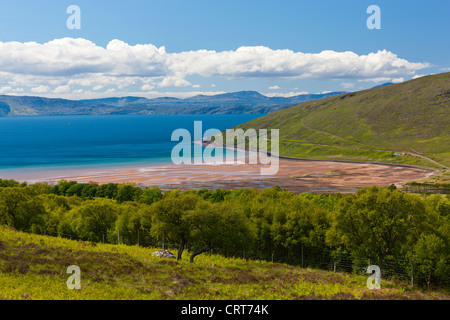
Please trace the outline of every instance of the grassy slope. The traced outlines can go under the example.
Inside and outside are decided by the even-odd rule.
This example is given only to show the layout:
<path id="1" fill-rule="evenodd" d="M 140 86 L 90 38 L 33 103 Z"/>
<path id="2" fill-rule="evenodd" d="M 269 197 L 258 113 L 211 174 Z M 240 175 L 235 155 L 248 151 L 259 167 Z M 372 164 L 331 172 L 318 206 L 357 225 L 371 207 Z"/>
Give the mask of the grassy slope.
<path id="1" fill-rule="evenodd" d="M 52 237 L 35 235 L 19 232 L 0 226 L 0 298 L 5 299 L 171 299 L 266 299 L 270 300 L 283 299 L 450 299 L 450 295 L 408 289 L 398 284 L 383 281 L 381 290 L 369 290 L 366 286 L 367 277 L 299 268 L 282 264 L 234 259 L 228 259 L 215 255 L 200 255 L 194 264 L 188 264 L 187 255 L 183 261 L 177 262 L 173 260 L 156 258 L 150 254 L 157 249 L 120 245 L 93 244 Z M 79 265 L 81 272 L 81 290 L 70 290 L 65 286 L 68 276 L 66 272 L 68 265 Z"/>
<path id="2" fill-rule="evenodd" d="M 255 119 L 239 126 L 245 129 L 274 128 L 280 130 L 280 154 L 289 156 L 311 158 L 375 161 L 421 165 L 438 168 L 442 166 L 425 159 L 429 158 L 445 166 L 450 166 L 450 72 L 423 77 L 405 82 L 356 92 L 308 102 Z M 393 151 L 407 153 L 402 156 L 392 156 Z"/>

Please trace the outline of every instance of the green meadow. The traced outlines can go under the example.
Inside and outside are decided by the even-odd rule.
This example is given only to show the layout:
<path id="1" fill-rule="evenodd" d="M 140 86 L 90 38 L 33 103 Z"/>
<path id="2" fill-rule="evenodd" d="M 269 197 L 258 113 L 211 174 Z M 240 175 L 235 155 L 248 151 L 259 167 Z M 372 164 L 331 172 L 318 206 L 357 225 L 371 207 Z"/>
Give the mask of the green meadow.
<path id="1" fill-rule="evenodd" d="M 381 280 L 381 289 L 368 289 L 367 282 L 368 276 L 317 270 L 292 266 L 284 264 L 206 254 L 199 256 L 194 264 L 190 263 L 187 256 L 179 261 L 173 259 L 161 258 L 151 255 L 158 248 L 146 248 L 135 246 L 106 244 L 86 242 L 20 232 L 8 227 L 0 227 L 0 299 L 64 300 L 141 299 L 176 300 L 253 299 L 260 300 L 327 299 L 450 299 L 450 295 L 442 293 L 411 288 L 409 284 Z M 81 289 L 68 289 L 66 282 L 70 275 L 66 273 L 69 265 L 79 265 L 81 272 Z"/>

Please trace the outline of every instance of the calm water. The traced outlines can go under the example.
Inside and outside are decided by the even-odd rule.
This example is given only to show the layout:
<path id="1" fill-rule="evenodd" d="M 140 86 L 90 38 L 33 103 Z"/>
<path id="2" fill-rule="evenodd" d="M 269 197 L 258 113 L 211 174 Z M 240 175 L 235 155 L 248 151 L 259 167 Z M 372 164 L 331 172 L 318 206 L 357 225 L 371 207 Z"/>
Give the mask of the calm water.
<path id="1" fill-rule="evenodd" d="M 179 142 L 171 142 L 171 136 L 173 131 L 178 128 L 183 128 L 189 130 L 193 138 L 194 121 L 203 121 L 203 131 L 212 128 L 223 130 L 263 115 L 118 115 L 116 116 L 63 116 L 41 117 L 22 117 L 0 118 L 0 169 L 21 169 L 44 168 L 67 166 L 117 166 L 142 163 L 161 163 L 170 162 L 171 149 Z"/>

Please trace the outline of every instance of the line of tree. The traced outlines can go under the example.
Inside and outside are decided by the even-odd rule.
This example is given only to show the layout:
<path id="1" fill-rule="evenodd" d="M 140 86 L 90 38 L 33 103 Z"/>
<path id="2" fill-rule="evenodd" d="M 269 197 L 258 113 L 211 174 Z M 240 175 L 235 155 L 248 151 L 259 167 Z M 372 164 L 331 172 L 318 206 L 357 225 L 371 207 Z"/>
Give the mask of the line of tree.
<path id="1" fill-rule="evenodd" d="M 117 243 L 118 233 L 122 243 L 133 244 L 153 243 L 163 240 L 178 243 L 177 259 L 181 259 L 185 248 L 189 247 L 191 253 L 190 261 L 194 262 L 195 257 L 212 249 L 223 251 L 240 251 L 245 250 L 259 252 L 261 257 L 269 260 L 274 252 L 286 253 L 292 257 L 300 257 L 299 248 L 312 249 L 327 249 L 331 255 L 335 252 L 348 252 L 354 259 L 369 258 L 382 268 L 385 260 L 393 257 L 414 260 L 414 273 L 424 279 L 424 283 L 450 283 L 450 198 L 445 195 L 425 195 L 410 194 L 391 188 L 370 187 L 361 189 L 356 194 L 319 194 L 305 193 L 297 195 L 277 187 L 262 190 L 250 189 L 225 190 L 171 191 L 163 193 L 158 187 L 140 188 L 132 184 L 85 184 L 63 180 L 54 185 L 38 183 L 29 186 L 10 180 L 0 180 L 0 223 L 22 231 L 37 233 L 57 233 L 74 235 L 86 241 Z"/>

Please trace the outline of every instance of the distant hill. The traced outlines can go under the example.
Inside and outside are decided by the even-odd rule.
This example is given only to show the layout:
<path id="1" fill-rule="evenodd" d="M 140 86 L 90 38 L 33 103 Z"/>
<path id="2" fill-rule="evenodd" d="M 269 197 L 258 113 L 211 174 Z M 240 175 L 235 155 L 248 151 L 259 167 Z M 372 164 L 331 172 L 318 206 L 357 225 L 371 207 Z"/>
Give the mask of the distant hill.
<path id="1" fill-rule="evenodd" d="M 426 165 L 437 167 L 450 166 L 450 73 L 442 73 L 395 84 L 391 84 L 356 92 L 347 93 L 318 100 L 310 101 L 255 119 L 238 127 L 245 128 L 274 128 L 280 130 L 280 153 L 284 155 L 307 158 L 377 161 Z"/>
<path id="2" fill-rule="evenodd" d="M 343 93 L 341 92 L 332 92 L 324 94 L 305 94 L 287 98 L 281 97 L 268 97 L 254 91 L 242 91 L 240 92 L 228 93 L 209 96 L 199 95 L 184 99 L 180 99 L 172 97 L 162 97 L 151 99 L 140 97 L 130 97 L 77 100 L 53 99 L 31 96 L 16 96 L 0 95 L 0 116 L 27 116 L 60 115 L 101 115 L 124 114 L 237 114 L 260 113 L 270 113 L 306 101 L 328 97 Z"/>

